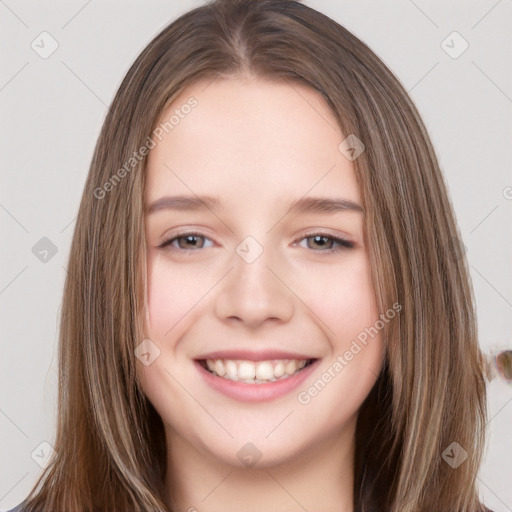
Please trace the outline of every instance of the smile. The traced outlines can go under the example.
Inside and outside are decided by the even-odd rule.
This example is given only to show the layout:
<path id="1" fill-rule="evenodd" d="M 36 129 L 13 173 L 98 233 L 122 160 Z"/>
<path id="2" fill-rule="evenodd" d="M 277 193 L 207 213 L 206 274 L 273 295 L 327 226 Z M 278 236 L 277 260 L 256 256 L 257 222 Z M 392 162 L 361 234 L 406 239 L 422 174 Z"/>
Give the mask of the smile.
<path id="1" fill-rule="evenodd" d="M 254 384 L 262 384 L 279 380 L 284 380 L 292 376 L 313 362 L 313 359 L 305 360 L 289 360 L 291 359 L 260 361 L 256 362 L 244 360 L 212 359 L 202 360 L 203 367 L 210 372 L 219 377 L 230 380 Z"/>
<path id="2" fill-rule="evenodd" d="M 272 400 L 290 393 L 304 382 L 313 372 L 320 360 L 316 359 L 272 359 L 256 361 L 241 359 L 207 359 L 195 360 L 196 367 L 205 383 L 214 390 L 232 399 L 247 402 L 259 402 Z"/>

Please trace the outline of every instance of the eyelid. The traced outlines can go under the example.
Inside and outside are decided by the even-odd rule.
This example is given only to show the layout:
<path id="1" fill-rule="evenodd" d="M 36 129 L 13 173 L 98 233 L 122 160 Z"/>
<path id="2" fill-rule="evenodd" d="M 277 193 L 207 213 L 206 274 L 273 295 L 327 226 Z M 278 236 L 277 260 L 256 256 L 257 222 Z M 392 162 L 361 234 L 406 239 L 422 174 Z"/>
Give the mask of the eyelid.
<path id="1" fill-rule="evenodd" d="M 294 244 L 294 245 L 308 238 L 318 236 L 332 239 L 335 243 L 339 244 L 337 248 L 332 248 L 321 250 L 312 250 L 313 252 L 318 253 L 334 253 L 345 250 L 350 249 L 356 246 L 356 243 L 345 236 L 332 233 L 323 229 L 319 228 L 318 229 L 309 231 L 301 235 Z"/>
<path id="2" fill-rule="evenodd" d="M 323 236 L 328 237 L 342 241 L 347 242 L 354 243 L 347 234 L 345 235 L 339 232 L 334 233 L 324 228 L 314 228 L 302 234 L 301 233 L 299 240 L 310 237 L 315 236 Z"/>
<path id="3" fill-rule="evenodd" d="M 209 240 L 215 244 L 212 239 L 196 230 L 189 229 L 175 233 L 173 233 L 165 237 L 162 242 L 158 244 L 158 248 L 165 249 L 168 247 L 171 247 L 171 243 L 177 239 L 183 237 L 190 236 L 188 235 L 193 235 L 204 238 L 205 240 Z M 189 249 L 173 248 L 176 250 L 183 252 L 190 252 L 200 250 L 198 249 Z"/>

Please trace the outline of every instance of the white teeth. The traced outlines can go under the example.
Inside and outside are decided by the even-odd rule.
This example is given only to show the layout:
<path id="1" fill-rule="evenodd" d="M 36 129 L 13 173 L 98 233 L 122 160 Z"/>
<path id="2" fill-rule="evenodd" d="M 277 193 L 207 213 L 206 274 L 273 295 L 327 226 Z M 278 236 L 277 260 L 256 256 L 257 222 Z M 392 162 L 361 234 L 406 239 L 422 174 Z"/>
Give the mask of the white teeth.
<path id="1" fill-rule="evenodd" d="M 283 363 L 284 362 L 279 361 L 274 367 L 274 375 L 277 379 L 278 378 L 284 375 L 285 371 L 285 367 Z"/>
<path id="2" fill-rule="evenodd" d="M 308 360 L 282 360 L 262 361 L 256 362 L 243 360 L 237 361 L 233 360 L 207 359 L 206 364 L 209 371 L 220 377 L 236 381 L 241 381 L 249 383 L 262 383 L 285 379 L 294 374 L 306 366 Z"/>
<path id="3" fill-rule="evenodd" d="M 273 378 L 274 376 L 274 371 L 271 363 L 269 362 L 260 362 L 256 367 L 256 378 L 260 380 L 269 380 Z"/>
<path id="4" fill-rule="evenodd" d="M 222 360 L 216 360 L 215 363 L 214 367 L 214 371 L 221 377 L 225 375 L 226 373 Z"/>
<path id="5" fill-rule="evenodd" d="M 237 366 L 235 362 L 230 360 L 226 360 L 224 364 L 227 376 L 228 377 L 233 380 L 238 380 L 238 371 Z"/>
<path id="6" fill-rule="evenodd" d="M 296 371 L 297 367 L 296 363 L 293 361 L 291 361 L 285 365 L 285 371 L 288 375 L 292 375 Z"/>
<path id="7" fill-rule="evenodd" d="M 241 379 L 254 379 L 255 377 L 256 372 L 255 365 L 249 362 L 243 362 L 239 364 L 238 369 L 238 377 Z"/>

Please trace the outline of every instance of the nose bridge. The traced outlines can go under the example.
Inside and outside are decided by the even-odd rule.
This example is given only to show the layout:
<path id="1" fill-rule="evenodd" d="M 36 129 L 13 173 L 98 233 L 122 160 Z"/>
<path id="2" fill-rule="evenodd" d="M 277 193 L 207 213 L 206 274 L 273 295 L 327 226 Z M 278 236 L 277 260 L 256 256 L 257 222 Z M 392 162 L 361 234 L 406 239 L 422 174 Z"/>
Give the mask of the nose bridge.
<path id="1" fill-rule="evenodd" d="M 275 274 L 280 274 L 276 269 L 281 266 L 278 263 L 278 254 L 270 248 L 266 248 L 254 236 L 247 236 L 237 246 L 230 260 L 233 270 L 229 273 L 216 301 L 216 313 L 221 320 L 236 319 L 254 327 L 268 319 L 288 321 L 293 314 L 294 306 L 292 293 Z"/>

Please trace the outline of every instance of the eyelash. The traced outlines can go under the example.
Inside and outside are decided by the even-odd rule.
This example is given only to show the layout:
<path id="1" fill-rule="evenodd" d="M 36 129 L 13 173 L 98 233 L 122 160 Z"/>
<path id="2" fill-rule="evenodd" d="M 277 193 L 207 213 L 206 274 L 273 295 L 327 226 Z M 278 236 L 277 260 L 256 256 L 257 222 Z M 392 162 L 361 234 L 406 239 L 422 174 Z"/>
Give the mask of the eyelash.
<path id="1" fill-rule="evenodd" d="M 315 252 L 333 254 L 353 248 L 355 244 L 354 243 L 339 237 L 335 237 L 326 233 L 318 232 L 312 232 L 304 235 L 299 241 L 315 237 L 320 237 L 329 239 L 338 244 L 338 248 L 331 248 L 323 250 L 317 250 L 311 249 Z M 177 240 L 189 236 L 194 236 L 203 238 L 209 241 L 209 238 L 196 232 L 182 232 L 162 242 L 158 247 L 161 249 L 170 248 L 172 243 Z M 200 249 L 184 249 L 173 247 L 171 250 L 177 250 L 188 254 Z"/>

